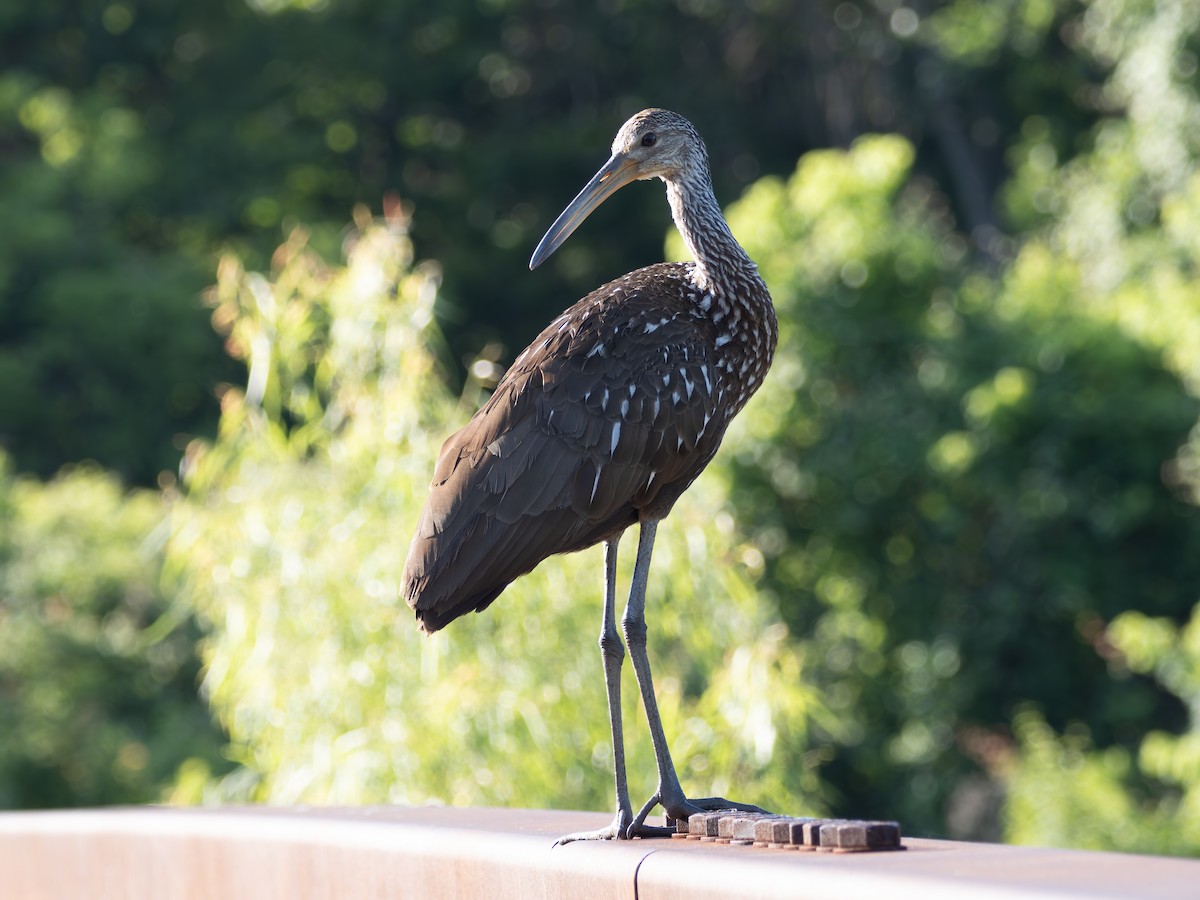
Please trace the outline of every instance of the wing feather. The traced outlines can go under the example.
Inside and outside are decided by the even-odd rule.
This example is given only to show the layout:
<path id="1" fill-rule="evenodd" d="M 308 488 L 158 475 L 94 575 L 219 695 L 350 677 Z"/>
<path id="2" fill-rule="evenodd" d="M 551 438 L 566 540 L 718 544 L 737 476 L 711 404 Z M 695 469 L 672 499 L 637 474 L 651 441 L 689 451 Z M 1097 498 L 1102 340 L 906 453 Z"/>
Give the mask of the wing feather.
<path id="1" fill-rule="evenodd" d="M 520 355 L 491 398 L 468 423 L 441 446 L 429 495 L 404 572 L 403 590 L 426 630 L 433 631 L 466 612 L 486 608 L 510 582 L 555 553 L 577 550 L 614 535 L 647 514 L 659 519 L 714 454 L 724 428 L 715 417 L 711 370 L 701 371 L 712 336 L 694 314 L 684 266 L 651 267 L 679 281 L 678 296 L 650 295 L 623 279 L 594 293 L 558 318 Z"/>

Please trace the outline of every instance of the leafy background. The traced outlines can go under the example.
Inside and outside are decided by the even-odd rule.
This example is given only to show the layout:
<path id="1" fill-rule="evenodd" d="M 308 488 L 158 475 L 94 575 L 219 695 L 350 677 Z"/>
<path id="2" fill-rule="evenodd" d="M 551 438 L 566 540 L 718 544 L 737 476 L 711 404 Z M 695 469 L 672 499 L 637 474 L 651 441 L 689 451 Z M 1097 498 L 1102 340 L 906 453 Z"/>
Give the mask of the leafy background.
<path id="1" fill-rule="evenodd" d="M 16 808 L 150 801 L 486 803 L 607 809 L 611 790 L 598 652 L 600 552 L 553 560 L 514 586 L 487 613 L 423 640 L 397 597 L 398 573 L 439 441 L 467 417 L 522 346 L 557 310 L 611 276 L 660 259 L 668 221 L 660 191 L 634 187 L 614 198 L 537 274 L 525 262 L 542 230 L 602 160 L 615 127 L 643 105 L 665 105 L 690 115 L 705 136 L 733 229 L 762 268 L 780 312 L 782 341 L 771 379 L 736 424 L 722 453 L 660 531 L 650 598 L 651 643 L 664 718 L 685 784 L 796 812 L 899 818 L 909 833 L 1194 855 L 1200 852 L 1200 211 L 1200 11 L 1192 3 L 1091 0 L 602 3 L 575 8 L 547 0 L 428 4 L 355 0 L 23 4 L 0 2 L 0 514 L 0 805 Z M 653 789 L 650 741 L 629 729 L 633 792 Z M 640 723 L 630 679 L 626 714 Z"/>

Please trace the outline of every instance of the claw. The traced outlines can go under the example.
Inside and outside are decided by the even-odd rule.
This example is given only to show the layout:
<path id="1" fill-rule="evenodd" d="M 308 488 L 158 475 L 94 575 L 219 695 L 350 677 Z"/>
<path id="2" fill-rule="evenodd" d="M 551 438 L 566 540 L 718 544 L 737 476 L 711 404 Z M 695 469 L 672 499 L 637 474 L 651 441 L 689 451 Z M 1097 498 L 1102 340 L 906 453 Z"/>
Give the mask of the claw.
<path id="1" fill-rule="evenodd" d="M 593 831 L 577 832 L 561 836 L 552 844 L 552 848 L 567 844 L 575 841 L 598 840 L 611 840 L 618 839 L 618 832 L 614 825 L 610 825 L 604 828 Z"/>
<path id="2" fill-rule="evenodd" d="M 627 828 L 627 835 L 632 835 L 635 829 L 641 827 L 650 827 L 644 825 L 644 821 L 647 816 L 653 809 L 657 805 L 661 802 L 661 791 L 656 791 L 656 793 L 650 797 L 637 814 Z"/>
<path id="3" fill-rule="evenodd" d="M 643 806 L 628 827 L 627 832 L 632 833 L 635 829 L 653 827 L 644 825 L 644 820 L 656 805 L 662 804 L 667 821 L 687 821 L 692 814 L 708 811 L 725 810 L 735 810 L 745 812 L 767 813 L 768 811 L 755 805 L 736 802 L 720 797 L 689 799 L 680 792 L 677 796 L 670 796 L 664 801 L 661 787 Z M 662 829 L 667 835 L 674 829 Z"/>
<path id="4" fill-rule="evenodd" d="M 630 821 L 634 818 L 630 812 L 618 811 L 612 823 L 602 828 L 592 831 L 578 832 L 565 835 L 557 839 L 552 846 L 555 847 L 577 841 L 600 840 L 630 840 L 636 838 L 644 838 L 667 837 L 672 833 L 673 829 L 643 824 L 642 820 Z"/>

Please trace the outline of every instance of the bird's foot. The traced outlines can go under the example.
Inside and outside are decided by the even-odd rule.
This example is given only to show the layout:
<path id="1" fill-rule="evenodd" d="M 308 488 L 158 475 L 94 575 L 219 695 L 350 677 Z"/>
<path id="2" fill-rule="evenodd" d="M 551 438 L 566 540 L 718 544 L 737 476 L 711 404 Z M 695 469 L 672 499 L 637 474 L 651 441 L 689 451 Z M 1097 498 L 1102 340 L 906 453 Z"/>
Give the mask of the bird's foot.
<path id="1" fill-rule="evenodd" d="M 673 829 L 658 826 L 646 825 L 644 821 L 634 824 L 631 810 L 619 810 L 610 825 L 592 831 L 578 832 L 565 835 L 557 839 L 553 846 L 557 846 L 577 841 L 602 840 L 627 840 L 635 838 L 667 837 L 672 833 Z"/>
<path id="2" fill-rule="evenodd" d="M 661 787 L 651 797 L 633 819 L 629 826 L 631 830 L 652 826 L 645 826 L 644 821 L 648 814 L 658 805 L 662 806 L 669 826 L 678 821 L 687 821 L 692 814 L 709 811 L 726 810 L 736 810 L 745 812 L 766 813 L 769 812 L 755 805 L 732 801 L 719 797 L 689 799 L 678 789 L 664 793 Z M 673 826 L 666 829 L 668 833 L 675 831 Z"/>

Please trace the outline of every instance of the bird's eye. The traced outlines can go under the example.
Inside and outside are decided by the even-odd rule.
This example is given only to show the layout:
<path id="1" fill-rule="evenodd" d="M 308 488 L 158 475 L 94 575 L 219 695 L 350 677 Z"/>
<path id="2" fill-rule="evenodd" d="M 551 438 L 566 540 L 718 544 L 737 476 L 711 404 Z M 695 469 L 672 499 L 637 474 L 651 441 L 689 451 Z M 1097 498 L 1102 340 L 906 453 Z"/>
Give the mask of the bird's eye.
<path id="1" fill-rule="evenodd" d="M 657 142 L 657 135 L 652 132 L 645 134 L 641 140 L 641 145 L 645 147 L 651 147 Z"/>

